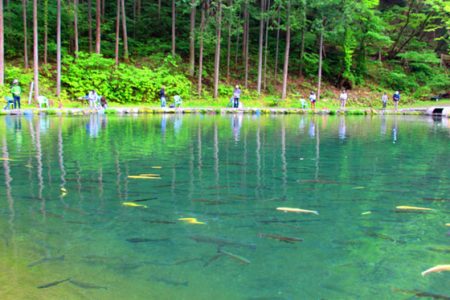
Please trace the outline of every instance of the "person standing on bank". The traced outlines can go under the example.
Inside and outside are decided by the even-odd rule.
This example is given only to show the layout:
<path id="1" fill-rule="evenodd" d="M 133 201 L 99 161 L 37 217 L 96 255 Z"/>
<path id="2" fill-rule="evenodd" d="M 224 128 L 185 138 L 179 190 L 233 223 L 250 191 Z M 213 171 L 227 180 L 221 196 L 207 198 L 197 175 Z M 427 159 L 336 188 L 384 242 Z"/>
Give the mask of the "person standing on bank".
<path id="1" fill-rule="evenodd" d="M 399 110 L 398 109 L 398 104 L 400 100 L 400 95 L 399 91 L 396 91 L 393 96 L 394 106 L 395 111 Z"/>
<path id="2" fill-rule="evenodd" d="M 315 110 L 316 96 L 315 92 L 313 91 L 311 91 L 310 94 L 309 99 L 311 103 L 311 107 L 314 111 Z"/>
<path id="3" fill-rule="evenodd" d="M 343 109 L 345 108 L 347 99 L 348 99 L 348 95 L 345 89 L 344 88 L 341 92 L 339 97 L 340 101 L 340 108 Z"/>
<path id="4" fill-rule="evenodd" d="M 241 90 L 239 86 L 240 85 L 236 85 L 234 90 L 233 93 L 233 97 L 234 101 L 233 106 L 235 108 L 239 108 L 239 103 L 241 94 Z"/>
<path id="5" fill-rule="evenodd" d="M 14 79 L 12 83 L 11 89 L 11 93 L 13 97 L 14 101 L 14 108 L 15 110 L 18 106 L 19 110 L 21 107 L 21 97 L 20 99 L 21 92 L 21 88 L 19 85 L 19 81 L 16 79 Z"/>
<path id="6" fill-rule="evenodd" d="M 386 92 L 384 92 L 381 98 L 382 102 L 382 108 L 385 109 L 386 109 L 388 98 L 388 97 Z"/>
<path id="7" fill-rule="evenodd" d="M 166 101 L 165 86 L 162 86 L 160 91 L 159 94 L 161 103 L 161 107 L 164 108 L 166 105 Z"/>

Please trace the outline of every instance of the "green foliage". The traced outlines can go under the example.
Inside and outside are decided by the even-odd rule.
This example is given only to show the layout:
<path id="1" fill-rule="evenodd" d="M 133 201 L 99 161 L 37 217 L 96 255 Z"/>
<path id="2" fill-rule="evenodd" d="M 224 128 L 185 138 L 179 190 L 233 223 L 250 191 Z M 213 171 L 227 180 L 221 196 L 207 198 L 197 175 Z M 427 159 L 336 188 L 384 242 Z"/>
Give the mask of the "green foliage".
<path id="1" fill-rule="evenodd" d="M 159 91 L 163 84 L 166 88 L 166 94 L 170 97 L 177 94 L 184 98 L 188 98 L 191 91 L 191 82 L 182 74 L 177 73 L 176 68 L 176 62 L 169 57 L 160 68 L 150 69 L 146 67 L 137 68 L 131 65 L 121 64 L 116 68 L 114 59 L 109 59 L 97 54 L 93 54 L 79 53 L 78 59 L 69 56 L 64 59 L 62 82 L 71 97 L 76 98 L 83 96 L 93 89 L 100 95 L 105 96 L 108 100 L 120 103 L 135 102 L 146 102 L 157 101 L 159 98 Z"/>

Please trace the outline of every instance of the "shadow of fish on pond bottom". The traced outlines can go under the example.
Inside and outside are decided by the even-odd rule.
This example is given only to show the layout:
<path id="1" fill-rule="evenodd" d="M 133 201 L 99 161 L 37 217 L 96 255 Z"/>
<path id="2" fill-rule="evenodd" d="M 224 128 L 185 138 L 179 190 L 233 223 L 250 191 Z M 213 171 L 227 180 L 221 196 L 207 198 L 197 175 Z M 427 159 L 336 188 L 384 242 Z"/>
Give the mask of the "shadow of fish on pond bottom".
<path id="1" fill-rule="evenodd" d="M 73 279 L 69 279 L 69 281 L 71 284 L 80 288 L 87 289 L 108 289 L 108 287 L 104 286 L 97 285 L 85 282 L 78 281 Z"/>
<path id="2" fill-rule="evenodd" d="M 153 276 L 152 275 L 151 280 L 156 282 L 165 284 L 166 285 L 178 287 L 179 286 L 188 287 L 189 283 L 188 281 L 179 281 L 167 278 L 155 276 Z"/>

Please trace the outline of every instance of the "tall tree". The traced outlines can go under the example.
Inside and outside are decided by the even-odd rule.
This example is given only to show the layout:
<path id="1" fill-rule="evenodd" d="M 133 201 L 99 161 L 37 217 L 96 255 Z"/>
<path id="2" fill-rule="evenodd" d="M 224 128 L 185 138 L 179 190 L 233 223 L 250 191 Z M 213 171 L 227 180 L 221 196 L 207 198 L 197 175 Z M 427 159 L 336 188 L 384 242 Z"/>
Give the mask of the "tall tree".
<path id="1" fill-rule="evenodd" d="M 203 63 L 204 41 L 204 34 L 206 22 L 206 17 L 205 17 L 207 10 L 208 6 L 208 2 L 206 2 L 210 0 L 205 0 L 202 2 L 201 9 L 201 18 L 200 31 L 199 52 L 199 57 L 198 78 L 198 95 L 201 96 L 202 92 L 202 85 L 203 67 Z"/>
<path id="2" fill-rule="evenodd" d="M 126 17 L 125 4 L 125 0 L 121 0 L 122 21 L 123 37 L 124 54 L 124 58 L 125 62 L 128 62 L 129 60 L 128 40 L 127 28 Z"/>
<path id="3" fill-rule="evenodd" d="M 0 0 L 0 85 L 3 85 L 4 83 L 4 23 L 3 6 L 3 2 L 4 1 Z"/>
<path id="4" fill-rule="evenodd" d="M 37 104 L 37 98 L 39 95 L 39 73 L 38 48 L 39 50 L 38 43 L 38 5 L 37 0 L 33 0 L 33 56 L 34 62 L 33 60 L 34 78 L 34 99 Z"/>
<path id="5" fill-rule="evenodd" d="M 275 62 L 274 75 L 275 79 L 277 79 L 278 71 L 279 51 L 280 31 L 281 17 L 280 7 L 279 5 L 278 10 L 277 26 L 276 41 L 275 58 Z"/>
<path id="6" fill-rule="evenodd" d="M 305 44 L 306 24 L 306 0 L 302 0 L 301 2 L 302 6 L 302 17 L 300 23 L 301 21 L 301 38 L 300 53 L 299 72 L 299 76 L 303 78 L 303 68 L 304 60 Z"/>
<path id="7" fill-rule="evenodd" d="M 29 68 L 28 53 L 28 42 L 27 23 L 27 0 L 22 0 L 22 9 L 23 21 L 23 25 L 24 45 L 24 68 L 27 69 Z"/>
<path id="8" fill-rule="evenodd" d="M 57 42 L 56 40 L 57 46 L 57 73 L 56 90 L 56 94 L 59 99 L 61 92 L 61 0 L 57 0 Z"/>
<path id="9" fill-rule="evenodd" d="M 89 52 L 90 54 L 93 50 L 93 46 L 92 25 L 92 0 L 88 0 L 87 6 L 88 24 L 88 36 Z"/>
<path id="10" fill-rule="evenodd" d="M 161 8 L 162 4 L 161 1 L 163 0 L 158 0 L 158 19 L 160 19 L 161 15 Z"/>
<path id="11" fill-rule="evenodd" d="M 269 51 L 268 47 L 269 29 L 269 23 L 271 18 L 267 16 L 266 20 L 265 39 L 264 37 L 265 42 L 264 51 L 264 61 L 263 80 L 263 89 L 266 90 L 267 84 L 267 63 Z M 272 1 L 268 0 L 267 3 L 267 7 L 266 11 L 270 11 L 271 4 L 270 2 Z"/>
<path id="12" fill-rule="evenodd" d="M 317 97 L 317 101 L 319 101 L 320 100 L 321 90 L 322 75 L 323 47 L 324 27 L 325 20 L 323 16 L 322 19 L 320 26 L 320 30 L 319 47 L 319 58 L 318 77 Z"/>
<path id="13" fill-rule="evenodd" d="M 287 0 L 286 15 L 286 36 L 285 55 L 283 73 L 282 95 L 282 100 L 286 99 L 287 93 L 288 74 L 289 62 L 290 47 L 291 33 L 291 23 L 290 19 L 291 1 Z"/>
<path id="14" fill-rule="evenodd" d="M 191 77 L 194 76 L 195 68 L 195 26 L 196 6 L 196 0 L 191 0 L 191 4 L 190 25 L 190 33 L 189 40 L 190 38 L 189 55 L 189 59 L 190 63 L 189 72 Z"/>
<path id="15" fill-rule="evenodd" d="M 96 53 L 99 54 L 100 54 L 101 50 L 101 0 L 96 0 Z"/>
<path id="16" fill-rule="evenodd" d="M 228 22 L 228 31 L 227 50 L 227 63 L 226 76 L 227 82 L 229 85 L 230 77 L 230 70 L 231 50 L 231 45 L 232 29 L 233 17 L 233 13 L 232 6 L 233 2 L 234 1 L 230 0 L 228 2 L 228 11 L 229 9 L 228 19 L 227 24 Z"/>
<path id="17" fill-rule="evenodd" d="M 48 62 L 48 0 L 44 0 L 44 64 L 47 64 Z"/>
<path id="18" fill-rule="evenodd" d="M 248 88 L 248 84 L 249 64 L 249 25 L 250 21 L 248 4 L 248 0 L 245 1 L 244 16 L 244 33 L 245 43 L 243 43 L 244 49 L 244 61 L 245 67 L 244 84 L 245 88 Z"/>
<path id="19" fill-rule="evenodd" d="M 117 0 L 116 13 L 116 29 L 115 48 L 115 61 L 117 67 L 119 64 L 119 47 L 120 29 L 120 14 L 121 0 Z"/>
<path id="20" fill-rule="evenodd" d="M 74 39 L 74 45 L 75 57 L 78 57 L 79 48 L 78 35 L 78 0 L 74 0 Z"/>
<path id="21" fill-rule="evenodd" d="M 221 44 L 221 35 L 222 13 L 222 5 L 221 0 L 217 0 L 217 11 L 216 20 L 217 24 L 216 31 L 216 48 L 215 53 L 214 74 L 214 98 L 217 98 L 218 96 L 219 77 L 220 71 L 220 66 Z"/>
<path id="22" fill-rule="evenodd" d="M 175 56 L 176 52 L 176 1 L 174 0 L 172 0 L 172 56 Z"/>
<path id="23" fill-rule="evenodd" d="M 264 16 L 265 2 L 264 0 L 260 0 L 260 20 L 259 41 L 258 62 L 257 88 L 257 92 L 259 96 L 261 94 L 262 78 L 263 57 L 264 34 Z"/>

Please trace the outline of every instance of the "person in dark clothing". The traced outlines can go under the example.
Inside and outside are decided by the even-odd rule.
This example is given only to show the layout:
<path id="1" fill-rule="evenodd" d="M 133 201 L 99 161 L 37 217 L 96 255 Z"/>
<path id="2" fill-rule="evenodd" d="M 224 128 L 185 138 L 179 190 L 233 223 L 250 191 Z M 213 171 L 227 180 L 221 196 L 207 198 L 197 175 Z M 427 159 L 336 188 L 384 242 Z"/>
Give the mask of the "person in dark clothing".
<path id="1" fill-rule="evenodd" d="M 165 86 L 162 86 L 160 91 L 159 94 L 161 103 L 161 107 L 163 107 L 163 109 L 166 105 L 166 101 Z"/>
<path id="2" fill-rule="evenodd" d="M 234 101 L 233 106 L 235 108 L 239 108 L 239 102 L 241 94 L 241 90 L 238 84 L 237 86 L 236 84 L 233 94 Z"/>

